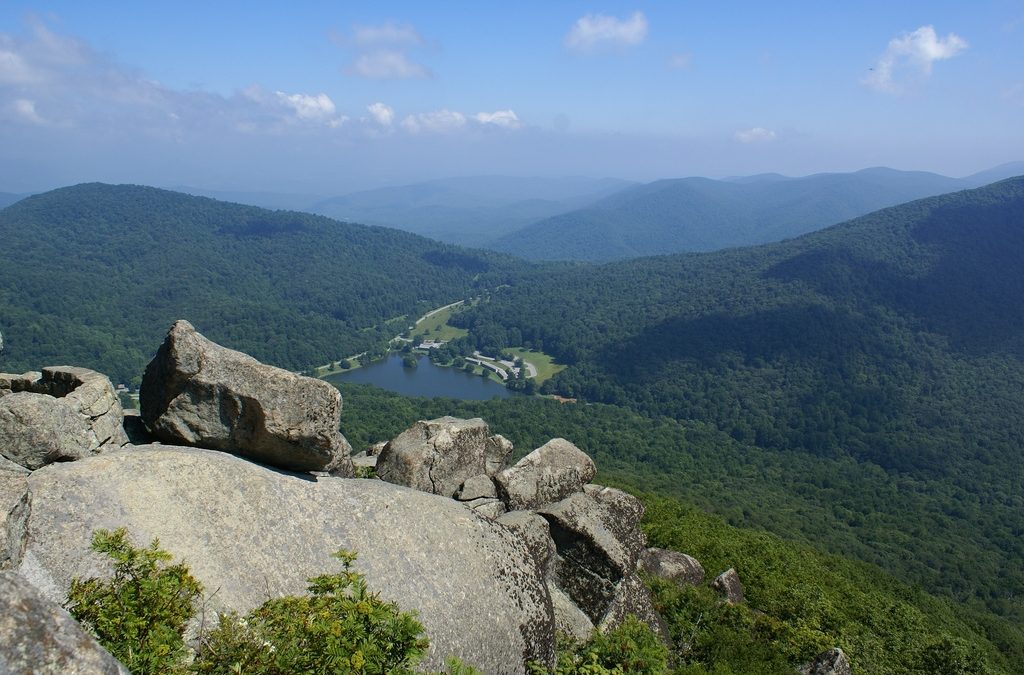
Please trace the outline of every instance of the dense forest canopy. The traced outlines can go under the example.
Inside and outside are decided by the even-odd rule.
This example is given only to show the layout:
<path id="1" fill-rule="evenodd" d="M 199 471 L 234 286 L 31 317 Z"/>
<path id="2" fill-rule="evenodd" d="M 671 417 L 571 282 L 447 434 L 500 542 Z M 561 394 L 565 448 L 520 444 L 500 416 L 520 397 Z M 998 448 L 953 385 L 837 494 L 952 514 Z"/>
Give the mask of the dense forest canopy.
<path id="1" fill-rule="evenodd" d="M 121 383 L 137 379 L 172 321 L 185 317 L 212 339 L 289 369 L 303 369 L 377 346 L 404 329 L 404 320 L 385 326 L 387 319 L 413 315 L 500 283 L 507 264 L 498 255 L 462 250 L 395 230 L 342 223 L 303 213 L 259 209 L 145 187 L 86 184 L 32 196 L 0 212 L 0 327 L 5 343 L 0 370 L 17 371 L 65 362 L 99 369 Z"/>
<path id="2" fill-rule="evenodd" d="M 1020 451 L 1024 441 L 1024 189 L 1024 179 L 1012 179 L 980 189 L 931 198 L 888 209 L 790 242 L 710 254 L 657 257 L 593 267 L 551 268 L 525 274 L 481 304 L 453 319 L 489 349 L 518 343 L 543 349 L 570 365 L 546 386 L 563 395 L 628 407 L 648 416 L 701 421 L 743 443 L 775 453 L 797 453 L 860 467 L 880 478 L 864 482 L 850 512 L 835 520 L 862 544 L 860 555 L 963 599 L 976 599 L 1001 612 L 1022 616 L 1024 507 Z M 926 555 L 924 549 L 937 539 L 950 543 L 949 554 Z M 994 582 L 975 563 L 988 558 L 1003 576 Z M 819 542 L 840 551 L 842 535 L 823 532 Z M 889 534 L 882 537 L 877 522 L 890 521 Z"/>

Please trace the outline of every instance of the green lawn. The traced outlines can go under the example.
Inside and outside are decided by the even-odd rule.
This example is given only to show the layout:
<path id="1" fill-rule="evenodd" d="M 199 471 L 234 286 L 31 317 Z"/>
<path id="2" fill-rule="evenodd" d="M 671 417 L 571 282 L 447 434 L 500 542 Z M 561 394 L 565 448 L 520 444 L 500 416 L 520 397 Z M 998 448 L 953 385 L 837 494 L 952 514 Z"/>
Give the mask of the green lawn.
<path id="1" fill-rule="evenodd" d="M 450 326 L 446 323 L 453 313 L 460 307 L 448 307 L 426 318 L 416 325 L 410 336 L 417 343 L 423 339 L 442 340 L 446 341 L 466 336 L 467 330 Z"/>
<path id="2" fill-rule="evenodd" d="M 565 368 L 567 366 L 554 363 L 553 357 L 542 352 L 531 350 L 527 350 L 520 348 L 510 348 L 505 350 L 518 358 L 522 358 L 526 362 L 533 364 L 537 369 L 537 375 L 535 379 L 536 384 L 539 385 L 546 381 Z"/>

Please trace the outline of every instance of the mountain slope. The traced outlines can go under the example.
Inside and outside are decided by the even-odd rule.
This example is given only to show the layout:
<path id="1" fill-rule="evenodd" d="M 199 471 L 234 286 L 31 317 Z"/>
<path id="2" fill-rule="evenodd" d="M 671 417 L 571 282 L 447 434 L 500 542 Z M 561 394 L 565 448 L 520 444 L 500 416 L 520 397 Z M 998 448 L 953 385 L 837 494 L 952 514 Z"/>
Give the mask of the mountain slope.
<path id="1" fill-rule="evenodd" d="M 0 370 L 11 371 L 69 362 L 98 369 L 125 383 L 138 376 L 173 319 L 187 318 L 209 336 L 276 365 L 301 369 L 365 349 L 402 330 L 382 325 L 385 320 L 463 298 L 502 264 L 496 256 L 465 251 L 398 231 L 341 223 L 308 214 L 269 211 L 145 187 L 85 184 L 30 197 L 0 212 L 0 325 L 6 350 L 0 355 Z"/>
<path id="2" fill-rule="evenodd" d="M 26 194 L 4 193 L 0 192 L 0 210 L 19 201 L 29 195 Z"/>
<path id="3" fill-rule="evenodd" d="M 500 238 L 491 248 L 532 259 L 567 259 L 601 261 L 688 251 L 704 251 L 776 241 L 810 232 L 887 206 L 976 185 L 968 181 L 921 172 L 906 172 L 877 168 L 849 174 L 819 174 L 801 178 L 788 178 L 774 174 L 722 181 L 700 178 L 664 180 L 623 190 L 584 209 L 556 215 Z"/>
<path id="4" fill-rule="evenodd" d="M 394 227 L 451 243 L 476 246 L 485 245 L 499 236 L 551 215 L 578 208 L 631 185 L 628 181 L 613 179 L 565 178 L 535 178 L 492 176 L 441 179 L 415 184 L 364 191 L 320 201 L 307 210 L 344 220 Z"/>
<path id="5" fill-rule="evenodd" d="M 856 466 L 859 484 L 818 475 L 819 487 L 808 489 L 809 509 L 825 504 L 831 525 L 841 533 L 801 531 L 796 523 L 775 522 L 778 531 L 812 538 L 821 545 L 879 563 L 932 589 L 1024 619 L 1024 507 L 1020 453 L 1024 432 L 1024 177 L 981 188 L 930 198 L 891 208 L 791 241 L 745 249 L 634 260 L 597 267 L 551 268 L 523 276 L 483 305 L 455 317 L 486 349 L 519 342 L 540 348 L 572 365 L 550 382 L 562 394 L 626 406 L 646 414 L 707 423 L 744 443 L 774 453 L 797 453 Z M 789 479 L 774 471 L 757 479 L 777 484 Z"/>

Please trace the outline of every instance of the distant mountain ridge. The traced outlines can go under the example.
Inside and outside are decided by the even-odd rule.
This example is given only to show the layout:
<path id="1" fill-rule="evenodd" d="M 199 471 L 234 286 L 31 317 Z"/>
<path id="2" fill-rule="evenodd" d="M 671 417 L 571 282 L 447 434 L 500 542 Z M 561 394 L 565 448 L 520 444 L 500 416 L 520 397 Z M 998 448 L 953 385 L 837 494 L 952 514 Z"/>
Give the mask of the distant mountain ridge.
<path id="1" fill-rule="evenodd" d="M 310 206 L 307 210 L 341 220 L 394 227 L 446 242 L 472 246 L 484 246 L 496 237 L 552 215 L 581 207 L 633 184 L 628 181 L 616 179 L 511 177 L 507 176 L 478 176 L 471 177 L 438 179 L 414 184 L 381 188 L 353 193 L 320 201 Z"/>
<path id="2" fill-rule="evenodd" d="M 951 178 L 928 172 L 908 172 L 876 167 L 851 173 L 830 173 L 794 178 L 771 174 L 724 179 L 690 178 L 663 180 L 628 188 L 580 210 L 556 215 L 506 235 L 489 246 L 494 249 L 535 260 L 567 259 L 600 262 L 635 257 L 693 251 L 699 252 L 778 241 L 817 230 L 876 210 L 920 198 L 979 186 L 1024 172 L 1024 163 L 1012 163 L 964 178 Z"/>

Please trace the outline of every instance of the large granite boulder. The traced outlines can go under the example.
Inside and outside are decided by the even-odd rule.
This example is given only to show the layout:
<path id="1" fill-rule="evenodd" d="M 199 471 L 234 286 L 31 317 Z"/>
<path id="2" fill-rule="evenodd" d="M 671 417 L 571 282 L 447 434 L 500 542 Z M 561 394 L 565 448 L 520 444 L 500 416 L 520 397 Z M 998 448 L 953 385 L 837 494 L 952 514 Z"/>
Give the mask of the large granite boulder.
<path id="1" fill-rule="evenodd" d="M 688 555 L 679 552 L 658 548 L 647 548 L 642 555 L 640 561 L 640 569 L 648 574 L 682 585 L 697 586 L 704 582 L 705 572 L 700 562 Z"/>
<path id="2" fill-rule="evenodd" d="M 115 390 L 106 376 L 91 370 L 66 366 L 44 368 L 41 373 L 26 373 L 20 376 L 0 375 L 0 389 L 8 394 L 0 398 L 0 437 L 5 441 L 0 447 L 1 455 L 32 470 L 55 461 L 70 461 L 119 447 L 129 442 L 123 428 L 123 412 Z"/>
<path id="3" fill-rule="evenodd" d="M 596 625 L 600 626 L 611 609 L 623 618 L 626 612 L 653 614 L 653 608 L 644 608 L 641 613 L 635 608 L 646 600 L 635 592 L 623 597 L 622 582 L 635 576 L 639 557 L 646 545 L 645 537 L 632 521 L 621 518 L 622 496 L 633 498 L 615 489 L 605 504 L 593 494 L 577 492 L 556 503 L 543 506 L 536 512 L 547 520 L 556 549 L 555 582 Z"/>
<path id="4" fill-rule="evenodd" d="M 141 414 L 145 423 L 157 438 L 167 443 L 201 447 L 229 452 L 280 468 L 302 471 L 328 471 L 341 475 L 351 475 L 350 447 L 338 430 L 342 403 L 340 392 L 328 383 L 263 364 L 248 355 L 217 345 L 200 334 L 186 321 L 178 321 L 171 328 L 167 337 L 146 369 L 140 391 Z"/>
<path id="5" fill-rule="evenodd" d="M 62 600 L 72 578 L 109 574 L 109 563 L 89 549 L 91 533 L 98 528 L 126 527 L 134 541 L 141 545 L 155 538 L 177 559 L 185 561 L 209 593 L 208 610 L 232 609 L 244 612 L 277 595 L 304 592 L 306 578 L 337 568 L 330 554 L 341 548 L 358 552 L 355 568 L 365 574 L 369 587 L 407 610 L 417 610 L 432 645 L 423 666 L 437 669 L 453 654 L 487 673 L 522 673 L 526 659 L 552 663 L 554 646 L 552 606 L 543 576 L 526 540 L 511 529 L 476 515 L 456 501 L 375 480 L 346 480 L 277 471 L 225 454 L 206 450 L 153 445 L 99 455 L 77 462 L 48 465 L 27 477 L 27 505 L 11 528 L 20 540 L 10 542 L 13 568 L 53 600 Z"/>
<path id="6" fill-rule="evenodd" d="M 128 675 L 128 670 L 83 629 L 66 610 L 44 597 L 30 584 L 14 573 L 0 571 L 0 673 L 47 675 Z"/>
<path id="7" fill-rule="evenodd" d="M 545 504 L 556 502 L 575 492 L 580 492 L 596 473 L 596 466 L 589 456 L 566 439 L 555 438 L 528 454 L 513 466 L 503 470 L 494 475 L 499 494 L 510 510 L 525 509 L 534 509 Z"/>
<path id="8" fill-rule="evenodd" d="M 27 482 L 30 472 L 25 468 L 0 456 L 0 570 L 6 569 L 9 563 L 10 553 L 8 519 L 13 512 L 20 510 L 20 506 L 27 492 Z"/>
<path id="9" fill-rule="evenodd" d="M 488 425 L 481 419 L 461 419 L 448 416 L 428 421 L 419 421 L 388 443 L 378 457 L 376 467 L 378 477 L 389 482 L 448 497 L 454 496 L 468 479 L 478 475 L 487 475 L 487 468 L 511 451 L 511 445 L 501 436 L 491 436 Z"/>

